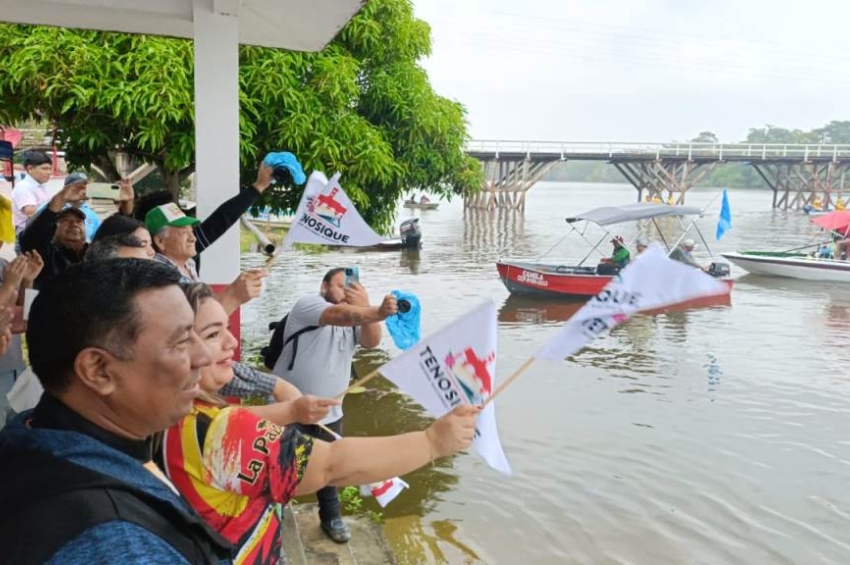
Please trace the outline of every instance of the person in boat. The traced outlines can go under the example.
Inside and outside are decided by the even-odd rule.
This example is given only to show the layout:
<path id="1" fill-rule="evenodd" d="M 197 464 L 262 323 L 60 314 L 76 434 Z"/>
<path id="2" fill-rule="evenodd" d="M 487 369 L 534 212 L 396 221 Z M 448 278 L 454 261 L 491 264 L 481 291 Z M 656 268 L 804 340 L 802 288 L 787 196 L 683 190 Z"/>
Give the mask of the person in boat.
<path id="1" fill-rule="evenodd" d="M 843 199 L 839 197 L 836 202 L 835 207 L 836 211 L 841 211 L 845 210 L 845 203 Z"/>
<path id="2" fill-rule="evenodd" d="M 477 407 L 465 405 L 435 421 L 427 430 L 380 438 L 346 438 L 329 443 L 303 435 L 293 426 L 282 427 L 243 408 L 227 406 L 216 396 L 219 389 L 233 377 L 230 364 L 237 341 L 227 329 L 227 316 L 206 285 L 195 282 L 183 288 L 196 313 L 194 329 L 212 357 L 212 362 L 200 370 L 200 394 L 189 414 L 165 432 L 160 463 L 173 483 L 211 526 L 236 547 L 235 563 L 275 564 L 280 562 L 281 536 L 276 504 L 285 504 L 295 497 L 314 492 L 327 485 L 367 484 L 415 470 L 438 458 L 449 456 L 469 446 L 474 436 Z"/>
<path id="3" fill-rule="evenodd" d="M 430 199 L 425 195 L 422 195 L 419 202 L 421 204 L 426 204 L 430 203 Z"/>
<path id="4" fill-rule="evenodd" d="M 646 238 L 640 237 L 635 240 L 636 252 L 638 255 L 644 252 L 648 246 Z"/>
<path id="5" fill-rule="evenodd" d="M 413 204 L 417 203 L 416 196 L 415 194 L 411 194 L 408 199 L 407 202 Z"/>
<path id="6" fill-rule="evenodd" d="M 835 251 L 832 258 L 843 260 L 846 260 L 850 251 L 850 231 L 846 234 L 842 234 L 838 232 L 834 232 L 833 238 Z"/>
<path id="7" fill-rule="evenodd" d="M 671 251 L 669 258 L 697 268 L 706 271 L 707 269 L 698 263 L 693 257 L 692 253 L 696 245 L 693 239 L 688 238 L 684 240 Z"/>
<path id="8" fill-rule="evenodd" d="M 626 266 L 630 259 L 630 253 L 624 243 L 624 240 L 622 236 L 615 236 L 611 241 L 613 248 L 612 256 L 604 261 L 611 264 L 620 269 Z"/>

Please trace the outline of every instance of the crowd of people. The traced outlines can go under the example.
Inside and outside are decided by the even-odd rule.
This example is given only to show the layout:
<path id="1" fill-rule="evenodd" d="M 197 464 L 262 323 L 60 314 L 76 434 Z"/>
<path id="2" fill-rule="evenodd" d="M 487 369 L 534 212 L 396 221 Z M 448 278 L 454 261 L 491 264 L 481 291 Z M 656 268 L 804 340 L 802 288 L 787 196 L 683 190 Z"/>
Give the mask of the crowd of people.
<path id="1" fill-rule="evenodd" d="M 376 347 L 381 341 L 381 322 L 398 311 L 396 299 L 388 294 L 375 306 L 360 283 L 345 284 L 343 269 L 331 269 L 321 281 L 318 294 L 299 298 L 288 315 L 285 345 L 271 375 L 236 361 L 237 340 L 227 327 L 230 313 L 260 294 L 264 269 L 244 271 L 219 293 L 199 281 L 200 255 L 233 225 L 271 184 L 272 168 L 261 164 L 255 181 L 201 221 L 185 214 L 167 192 L 136 199 L 131 183 L 122 181 L 115 214 L 104 219 L 92 234 L 86 233 L 86 175 L 70 174 L 56 195 L 45 188 L 52 164 L 47 156 L 34 151 L 24 160 L 27 176 L 12 192 L 19 253 L 3 266 L 0 294 L 0 378 L 14 382 L 24 369 L 21 336 L 25 333 L 30 365 L 44 391 L 34 408 L 9 416 L 0 434 L 0 528 L 4 533 L 0 563 L 283 563 L 279 506 L 302 494 L 318 492 L 321 527 L 332 540 L 345 543 L 351 535 L 340 513 L 337 486 L 368 484 L 404 474 L 470 446 L 479 407 L 461 406 L 420 431 L 380 438 L 342 438 L 342 394 L 348 386 L 355 347 Z M 21 297 L 29 287 L 39 290 L 24 321 Z M 265 405 L 244 406 L 238 398 L 267 398 Z"/>

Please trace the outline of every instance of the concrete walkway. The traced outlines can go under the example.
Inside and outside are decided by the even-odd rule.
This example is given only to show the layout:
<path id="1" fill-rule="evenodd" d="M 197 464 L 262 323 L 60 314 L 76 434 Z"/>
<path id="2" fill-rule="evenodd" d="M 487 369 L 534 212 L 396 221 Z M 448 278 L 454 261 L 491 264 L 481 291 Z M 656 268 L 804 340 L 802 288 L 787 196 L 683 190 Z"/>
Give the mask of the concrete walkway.
<path id="1" fill-rule="evenodd" d="M 397 561 L 389 547 L 381 525 L 361 516 L 346 516 L 344 519 L 352 531 L 352 539 L 346 544 L 337 544 L 326 537 L 319 525 L 317 504 L 313 503 L 288 505 L 284 513 L 283 542 L 286 553 L 286 565 L 396 565 Z"/>

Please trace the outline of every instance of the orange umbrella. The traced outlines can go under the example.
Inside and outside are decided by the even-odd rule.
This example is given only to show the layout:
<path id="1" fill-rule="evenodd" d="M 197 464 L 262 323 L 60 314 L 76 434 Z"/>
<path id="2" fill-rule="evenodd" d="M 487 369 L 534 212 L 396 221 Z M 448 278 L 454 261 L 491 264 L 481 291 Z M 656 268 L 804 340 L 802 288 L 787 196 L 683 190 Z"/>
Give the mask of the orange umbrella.
<path id="1" fill-rule="evenodd" d="M 846 210 L 842 211 L 836 211 L 813 218 L 812 222 L 828 230 L 838 232 L 842 234 L 848 234 L 850 231 L 850 211 Z"/>

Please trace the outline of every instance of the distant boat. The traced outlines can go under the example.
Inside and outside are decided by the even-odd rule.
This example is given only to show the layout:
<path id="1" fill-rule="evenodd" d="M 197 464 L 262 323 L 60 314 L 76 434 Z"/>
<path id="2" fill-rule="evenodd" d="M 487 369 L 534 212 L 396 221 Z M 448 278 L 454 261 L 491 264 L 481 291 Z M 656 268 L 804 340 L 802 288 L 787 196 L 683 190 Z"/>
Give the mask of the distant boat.
<path id="1" fill-rule="evenodd" d="M 800 253 L 795 250 L 781 251 L 751 251 L 722 253 L 725 258 L 751 274 L 792 278 L 815 281 L 850 282 L 850 261 L 832 257 L 830 242 L 821 242 L 813 245 L 805 246 L 797 250 L 817 246 L 818 250 L 813 254 Z M 811 221 L 830 233 L 846 237 L 850 232 L 850 210 L 830 212 L 813 217 Z M 818 256 L 822 247 L 828 251 L 827 256 Z"/>
<path id="2" fill-rule="evenodd" d="M 405 208 L 413 209 L 430 210 L 434 210 L 438 208 L 439 204 L 438 202 L 419 203 L 415 202 L 407 201 L 403 203 Z"/>

